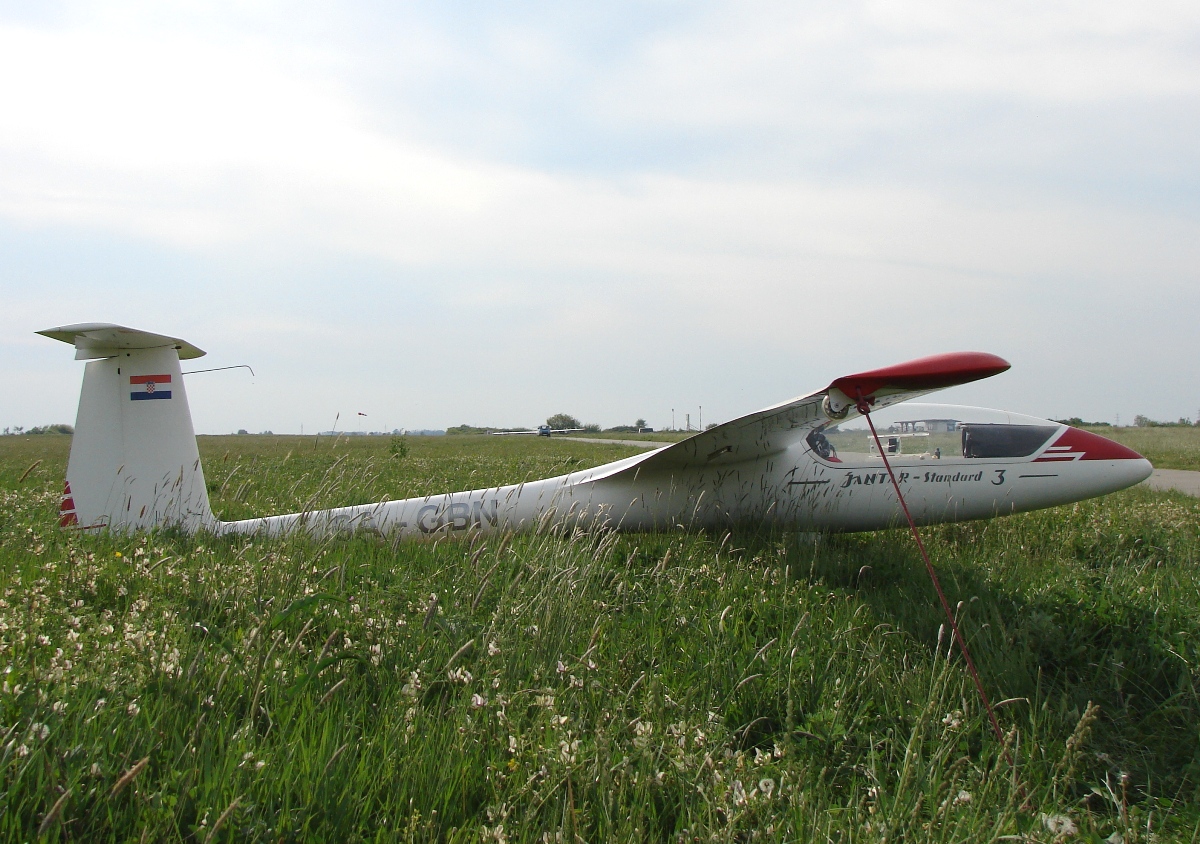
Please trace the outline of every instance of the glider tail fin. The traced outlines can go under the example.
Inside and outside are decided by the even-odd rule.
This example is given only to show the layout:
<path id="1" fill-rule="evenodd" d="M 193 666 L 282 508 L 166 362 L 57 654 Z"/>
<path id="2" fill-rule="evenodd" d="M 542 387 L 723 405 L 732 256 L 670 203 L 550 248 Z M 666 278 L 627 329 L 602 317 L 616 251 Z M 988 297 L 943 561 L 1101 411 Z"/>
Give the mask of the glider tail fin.
<path id="1" fill-rule="evenodd" d="M 60 513 L 61 526 L 126 532 L 169 525 L 190 531 L 213 527 L 217 524 L 211 512 L 179 360 L 201 356 L 205 352 L 177 339 L 107 324 L 88 323 L 37 332 L 76 345 L 76 359 L 90 359 L 86 366 Z"/>

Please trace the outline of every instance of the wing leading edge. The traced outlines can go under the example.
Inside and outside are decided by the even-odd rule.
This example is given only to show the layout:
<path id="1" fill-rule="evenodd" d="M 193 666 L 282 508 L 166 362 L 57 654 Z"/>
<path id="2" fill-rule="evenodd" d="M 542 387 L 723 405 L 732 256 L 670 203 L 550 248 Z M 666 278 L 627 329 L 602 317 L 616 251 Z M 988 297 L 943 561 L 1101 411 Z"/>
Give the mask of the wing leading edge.
<path id="1" fill-rule="evenodd" d="M 855 405 L 857 399 L 863 398 L 876 410 L 942 389 L 996 375 L 1010 368 L 1010 364 L 998 356 L 979 352 L 958 352 L 927 357 L 888 367 L 840 377 L 824 389 L 746 415 L 701 432 L 685 440 L 640 456 L 632 462 L 588 479 L 594 481 L 629 474 L 719 466 L 767 457 L 783 451 L 806 436 L 815 428 L 832 420 L 848 419 L 858 415 Z"/>

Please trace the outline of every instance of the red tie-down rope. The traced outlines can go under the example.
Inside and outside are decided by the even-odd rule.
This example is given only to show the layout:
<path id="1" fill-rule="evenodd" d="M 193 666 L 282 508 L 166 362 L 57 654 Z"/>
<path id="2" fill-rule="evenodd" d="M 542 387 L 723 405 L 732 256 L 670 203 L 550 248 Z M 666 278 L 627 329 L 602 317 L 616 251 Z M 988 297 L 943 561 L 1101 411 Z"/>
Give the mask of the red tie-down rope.
<path id="1" fill-rule="evenodd" d="M 930 559 L 902 493 L 895 474 L 886 455 L 886 451 L 882 446 L 871 417 L 869 404 L 860 394 L 856 406 L 857 410 L 866 418 L 879 453 L 882 458 L 911 531 L 950 625 L 955 639 L 963 656 L 988 716 L 997 741 L 1003 745 L 1003 734 L 994 711 L 972 658 L 966 642 L 960 631 Z"/>

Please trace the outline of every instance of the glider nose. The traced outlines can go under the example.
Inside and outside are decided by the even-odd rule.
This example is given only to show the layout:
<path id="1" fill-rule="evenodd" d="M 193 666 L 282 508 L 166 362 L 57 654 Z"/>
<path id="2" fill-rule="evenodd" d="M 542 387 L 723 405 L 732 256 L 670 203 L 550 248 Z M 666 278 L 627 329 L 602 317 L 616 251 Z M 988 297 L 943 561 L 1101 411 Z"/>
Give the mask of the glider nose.
<path id="1" fill-rule="evenodd" d="M 1045 463 L 1070 461 L 1081 467 L 1103 468 L 1096 479 L 1102 487 L 1101 494 L 1127 488 L 1143 481 L 1151 476 L 1153 468 L 1149 461 L 1133 449 L 1097 434 L 1074 427 L 1067 427 L 1045 450 L 1034 462 Z"/>

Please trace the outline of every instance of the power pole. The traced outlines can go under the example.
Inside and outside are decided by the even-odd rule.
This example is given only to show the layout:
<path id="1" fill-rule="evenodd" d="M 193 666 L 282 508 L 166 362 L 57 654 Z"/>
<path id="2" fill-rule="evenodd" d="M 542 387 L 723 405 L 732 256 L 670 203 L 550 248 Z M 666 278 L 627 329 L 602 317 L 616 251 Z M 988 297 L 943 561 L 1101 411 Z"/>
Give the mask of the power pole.
<path id="1" fill-rule="evenodd" d="M 702 414 L 702 404 L 699 408 L 699 415 L 698 430 L 703 431 Z"/>

